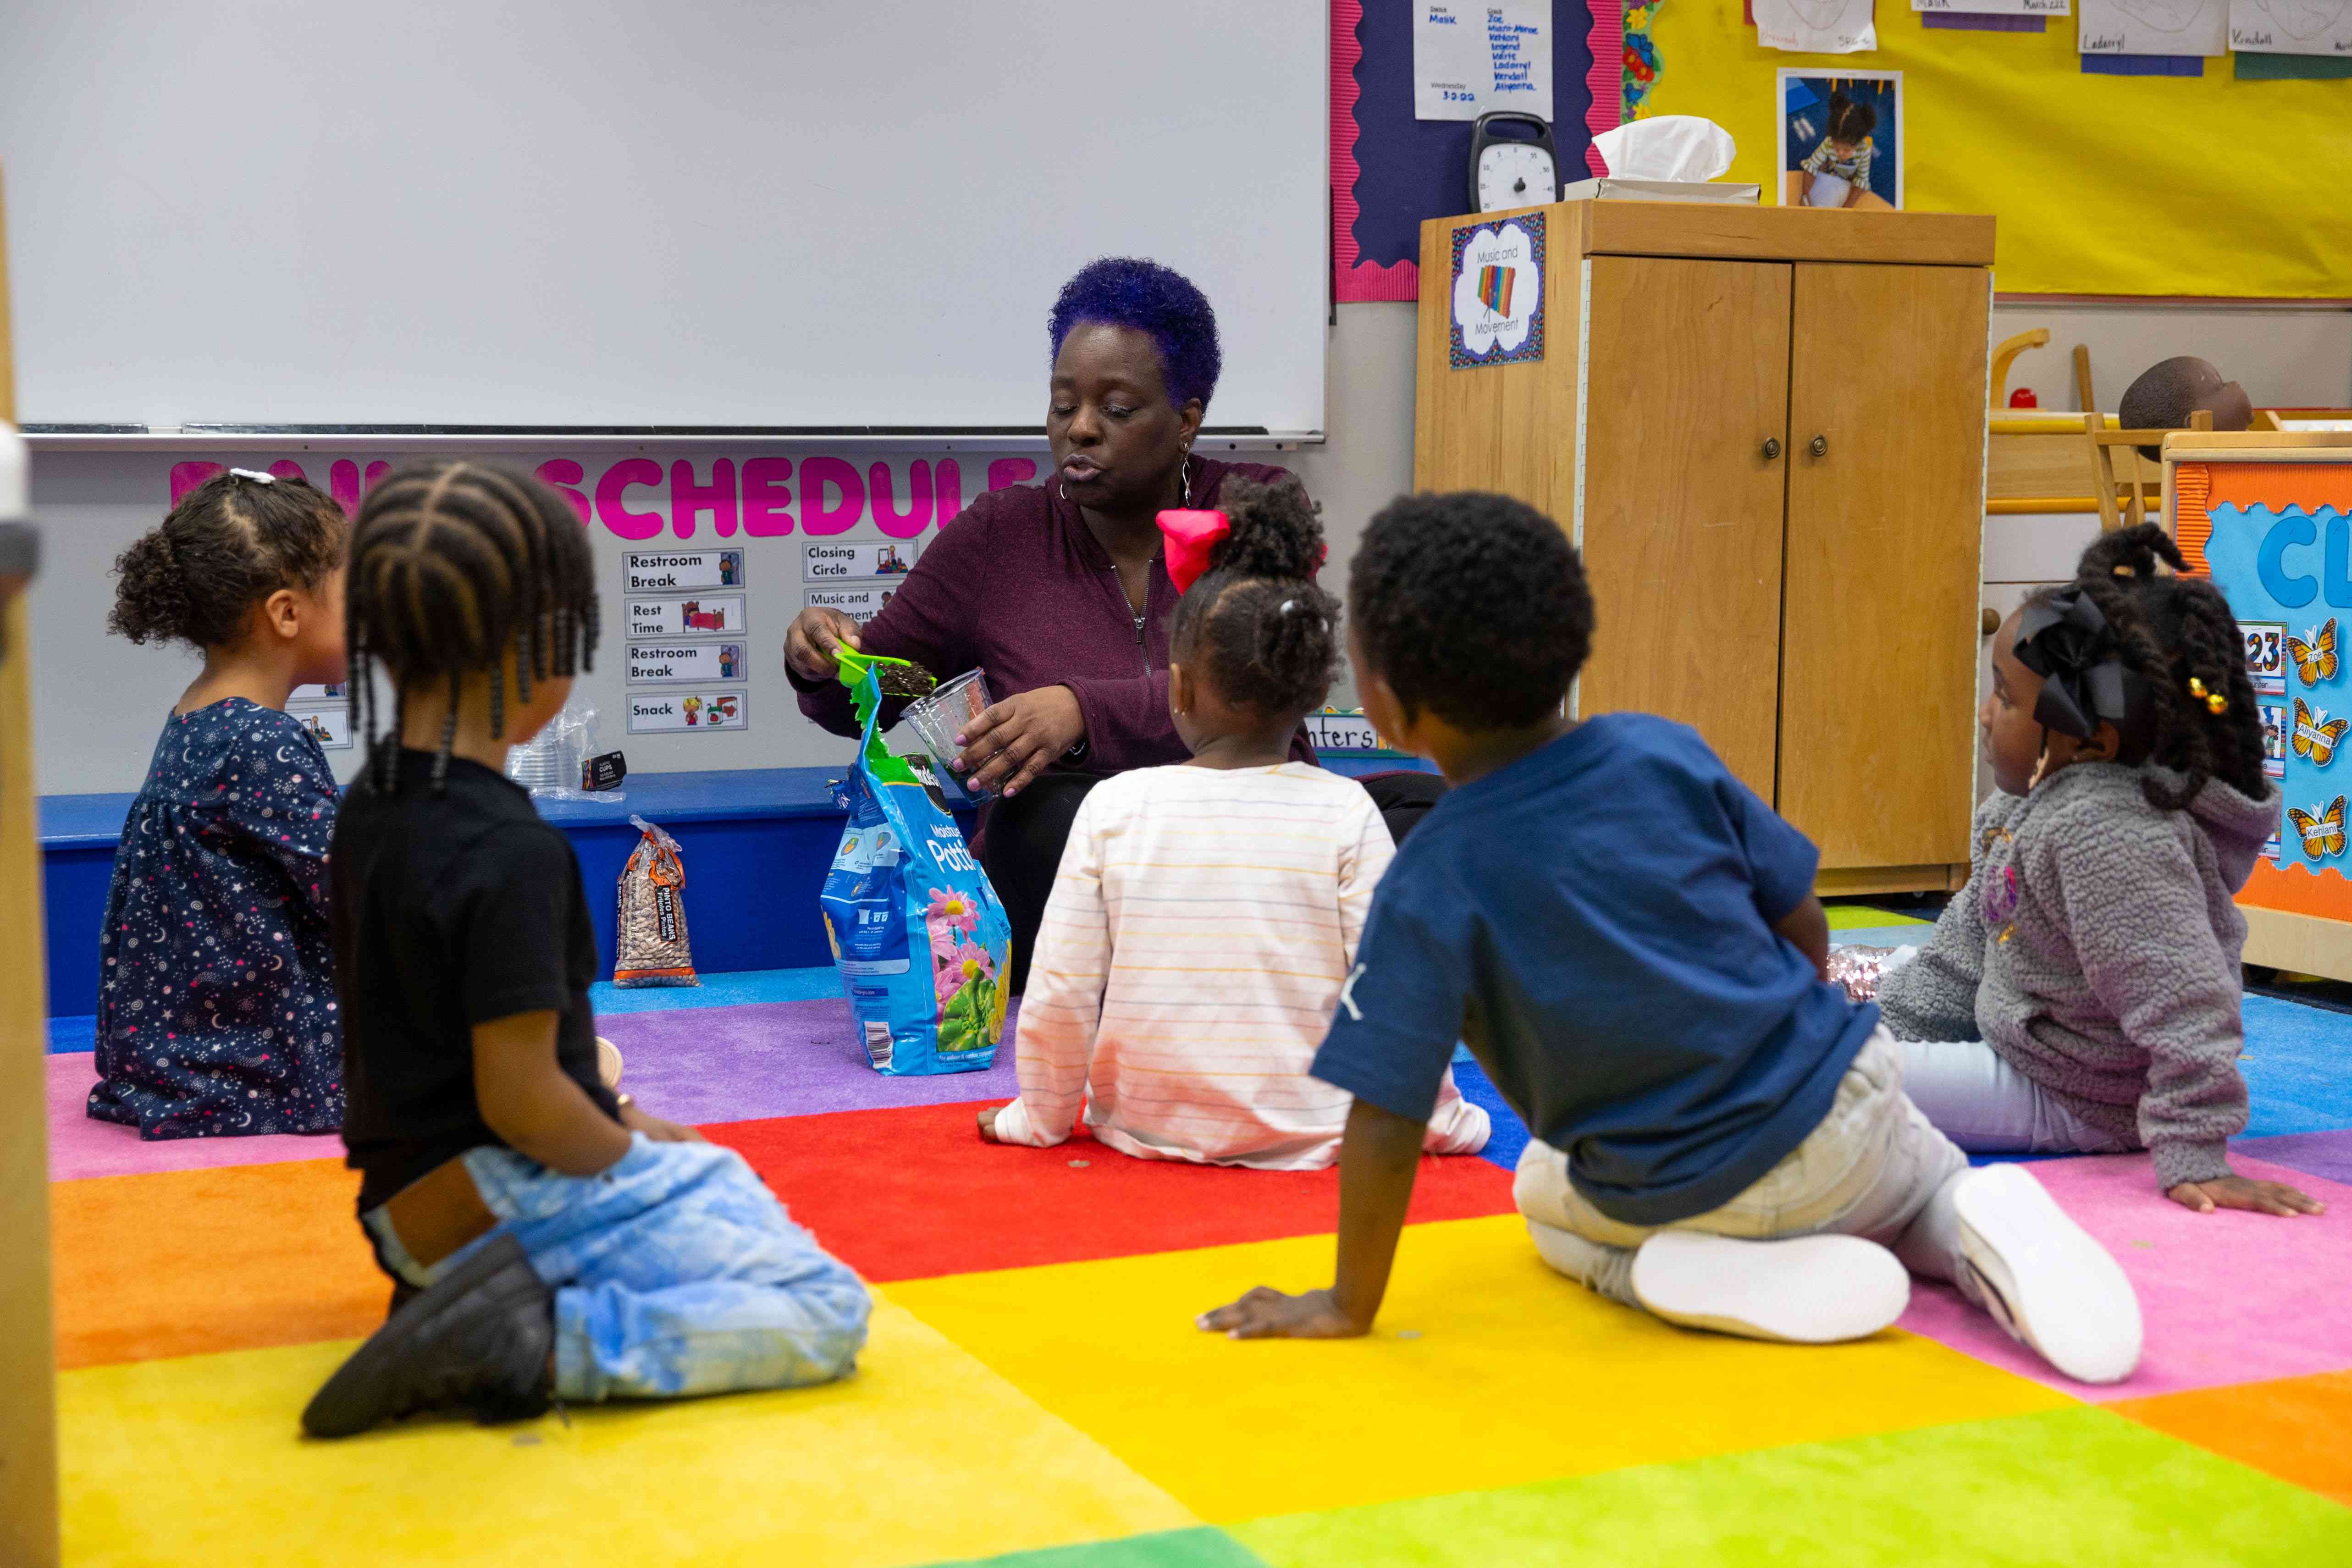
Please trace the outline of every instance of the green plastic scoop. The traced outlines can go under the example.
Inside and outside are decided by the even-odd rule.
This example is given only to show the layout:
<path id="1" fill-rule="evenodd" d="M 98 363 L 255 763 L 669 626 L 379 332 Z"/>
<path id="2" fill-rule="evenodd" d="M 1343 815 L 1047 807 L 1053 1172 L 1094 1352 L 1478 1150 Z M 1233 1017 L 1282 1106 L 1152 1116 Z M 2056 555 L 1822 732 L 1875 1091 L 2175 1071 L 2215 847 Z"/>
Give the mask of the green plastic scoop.
<path id="1" fill-rule="evenodd" d="M 869 732 L 864 753 L 871 773 L 881 782 L 913 784 L 920 783 L 907 763 L 888 750 L 874 723 L 876 713 L 886 696 L 921 696 L 937 686 L 936 677 L 909 660 L 863 653 L 845 647 L 836 647 L 837 678 L 850 690 L 861 729 Z M 885 680 L 890 681 L 892 689 L 884 690 Z"/>

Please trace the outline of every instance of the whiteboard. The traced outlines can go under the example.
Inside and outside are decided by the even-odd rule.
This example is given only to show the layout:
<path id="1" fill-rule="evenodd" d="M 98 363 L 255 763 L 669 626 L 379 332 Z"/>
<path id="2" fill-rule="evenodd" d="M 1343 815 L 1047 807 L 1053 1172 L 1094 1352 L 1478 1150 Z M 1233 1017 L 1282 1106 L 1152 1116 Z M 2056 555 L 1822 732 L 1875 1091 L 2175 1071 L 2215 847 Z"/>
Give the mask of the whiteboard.
<path id="1" fill-rule="evenodd" d="M 1328 6 L 1319 0 L 1188 0 L 1173 6 L 1085 0 L 410 0 L 362 6 L 341 0 L 80 0 L 0 10 L 0 170 L 5 173 L 21 420 L 29 425 L 586 427 L 1035 430 L 1045 416 L 1047 310 L 1062 279 L 1096 255 L 1145 254 L 1191 275 L 1217 308 L 1226 357 L 1210 426 L 1320 433 L 1328 287 Z"/>

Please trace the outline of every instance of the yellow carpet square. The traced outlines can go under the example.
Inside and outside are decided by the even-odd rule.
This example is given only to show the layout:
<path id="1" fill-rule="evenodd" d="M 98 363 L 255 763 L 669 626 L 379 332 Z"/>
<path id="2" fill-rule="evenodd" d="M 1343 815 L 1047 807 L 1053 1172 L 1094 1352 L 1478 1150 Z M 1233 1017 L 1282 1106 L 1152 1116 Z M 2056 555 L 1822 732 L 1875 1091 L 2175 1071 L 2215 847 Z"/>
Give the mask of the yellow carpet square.
<path id="1" fill-rule="evenodd" d="M 1359 1342 L 1233 1342 L 1196 1330 L 1193 1316 L 1263 1282 L 1294 1289 L 1329 1281 L 1333 1240 L 1313 1237 L 897 1283 L 892 1297 L 1213 1523 L 1505 1486 L 1775 1445 L 1816 1441 L 2068 1406 L 2067 1397 L 1906 1333 L 1830 1348 L 1766 1345 L 1677 1329 L 1595 1296 L 1543 1266 L 1515 1215 L 1408 1226 L 1377 1333 Z"/>
<path id="2" fill-rule="evenodd" d="M 871 1341 L 854 1379 L 824 1388 L 661 1405 L 606 1405 L 498 1429 L 452 1422 L 406 1426 L 334 1444 L 299 1438 L 299 1410 L 351 1347 L 349 1341 L 74 1371 L 60 1378 L 65 1557 L 78 1568 L 268 1563 L 276 1568 L 511 1563 L 516 1568 L 806 1563 L 917 1564 L 1181 1528 L 1200 1522 L 1181 1506 L 899 1308 L 877 1301 Z"/>

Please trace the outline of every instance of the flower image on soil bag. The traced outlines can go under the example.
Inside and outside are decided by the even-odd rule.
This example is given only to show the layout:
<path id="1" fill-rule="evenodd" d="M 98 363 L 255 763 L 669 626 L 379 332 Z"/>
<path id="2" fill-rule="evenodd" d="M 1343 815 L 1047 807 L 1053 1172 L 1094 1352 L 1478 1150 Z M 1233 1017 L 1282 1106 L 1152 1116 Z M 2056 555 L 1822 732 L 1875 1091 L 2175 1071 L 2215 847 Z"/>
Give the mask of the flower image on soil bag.
<path id="1" fill-rule="evenodd" d="M 664 829 L 634 814 L 629 820 L 644 836 L 624 868 L 620 880 L 614 984 L 620 987 L 699 986 L 692 963 L 683 898 L 685 874 L 678 845 Z"/>
<path id="2" fill-rule="evenodd" d="M 865 732 L 861 751 L 839 795 L 849 818 L 824 887 L 821 907 L 835 960 L 868 1058 L 878 1071 L 894 1075 L 941 1074 L 990 1068 L 1003 1032 L 1007 1000 L 1002 980 L 1011 942 L 1008 919 L 956 824 L 915 769 L 886 748 L 877 731 L 884 691 L 869 661 L 845 657 L 841 679 L 853 689 Z"/>

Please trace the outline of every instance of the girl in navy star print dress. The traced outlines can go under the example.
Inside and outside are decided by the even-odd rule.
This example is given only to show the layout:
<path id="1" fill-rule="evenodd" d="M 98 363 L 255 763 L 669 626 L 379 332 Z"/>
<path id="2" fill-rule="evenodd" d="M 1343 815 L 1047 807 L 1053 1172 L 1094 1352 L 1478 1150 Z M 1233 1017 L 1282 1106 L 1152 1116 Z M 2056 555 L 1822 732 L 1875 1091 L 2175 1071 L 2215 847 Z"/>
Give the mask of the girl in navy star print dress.
<path id="1" fill-rule="evenodd" d="M 302 481 L 234 470 L 198 488 L 118 561 L 119 590 L 110 628 L 135 642 L 184 640 L 204 650 L 205 667 L 168 718 L 116 856 L 104 926 L 92 1118 L 137 1126 L 143 1139 L 335 1131 L 342 1119 L 341 1048 L 327 915 L 326 862 L 338 799 L 329 762 L 311 732 L 282 710 L 295 686 L 343 680 L 342 574 L 346 522 L 334 502 Z"/>

